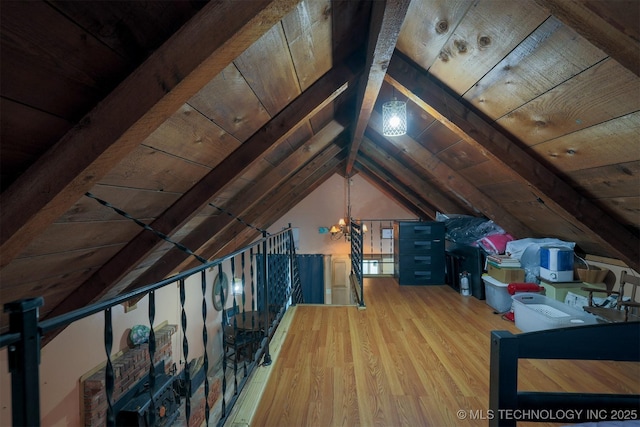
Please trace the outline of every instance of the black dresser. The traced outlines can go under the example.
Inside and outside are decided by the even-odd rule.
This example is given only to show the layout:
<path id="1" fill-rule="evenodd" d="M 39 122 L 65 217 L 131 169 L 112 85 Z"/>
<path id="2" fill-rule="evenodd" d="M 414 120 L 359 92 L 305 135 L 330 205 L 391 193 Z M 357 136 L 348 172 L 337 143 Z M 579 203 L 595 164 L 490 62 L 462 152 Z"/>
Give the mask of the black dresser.
<path id="1" fill-rule="evenodd" d="M 445 227 L 443 222 L 437 222 L 398 221 L 394 223 L 394 273 L 400 285 L 418 285 L 445 284 Z"/>

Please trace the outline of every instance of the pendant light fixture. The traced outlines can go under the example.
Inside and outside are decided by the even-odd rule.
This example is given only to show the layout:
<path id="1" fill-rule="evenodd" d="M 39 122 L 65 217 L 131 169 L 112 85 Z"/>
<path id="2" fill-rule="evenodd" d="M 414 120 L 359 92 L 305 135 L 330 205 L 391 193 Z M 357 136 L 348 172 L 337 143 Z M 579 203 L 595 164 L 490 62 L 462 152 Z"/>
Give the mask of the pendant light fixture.
<path id="1" fill-rule="evenodd" d="M 384 103 L 382 107 L 383 125 L 383 136 L 398 136 L 406 134 L 407 127 L 406 112 L 406 102 L 397 100 L 395 96 L 395 88 L 394 93 L 393 100 Z"/>

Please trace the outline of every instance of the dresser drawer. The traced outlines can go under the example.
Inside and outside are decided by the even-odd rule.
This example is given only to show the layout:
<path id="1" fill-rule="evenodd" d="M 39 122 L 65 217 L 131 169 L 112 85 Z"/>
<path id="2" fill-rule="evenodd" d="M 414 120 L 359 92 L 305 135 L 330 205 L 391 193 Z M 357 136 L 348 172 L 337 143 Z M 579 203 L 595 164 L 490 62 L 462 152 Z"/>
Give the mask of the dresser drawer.
<path id="1" fill-rule="evenodd" d="M 427 254 L 431 252 L 444 252 L 444 241 L 441 239 L 434 240 L 420 239 L 401 239 L 397 241 L 398 248 L 396 248 L 400 254 Z"/>
<path id="2" fill-rule="evenodd" d="M 401 270 L 397 280 L 400 285 L 440 285 L 444 284 L 444 273 L 436 270 L 415 270 L 411 271 L 407 270 L 403 271 Z"/>
<path id="3" fill-rule="evenodd" d="M 434 258 L 430 255 L 402 255 L 399 260 L 399 266 L 400 270 L 420 270 L 431 269 L 432 264 L 433 266 Z"/>

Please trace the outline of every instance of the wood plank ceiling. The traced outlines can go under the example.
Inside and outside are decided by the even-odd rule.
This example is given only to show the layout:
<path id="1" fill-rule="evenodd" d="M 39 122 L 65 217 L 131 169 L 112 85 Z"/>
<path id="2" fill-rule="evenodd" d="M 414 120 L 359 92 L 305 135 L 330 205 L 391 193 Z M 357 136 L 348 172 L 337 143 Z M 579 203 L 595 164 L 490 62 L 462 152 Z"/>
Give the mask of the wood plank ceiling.
<path id="1" fill-rule="evenodd" d="M 221 211 L 220 207 L 264 229 L 334 174 L 359 174 L 387 195 L 424 219 L 434 218 L 437 211 L 489 217 L 516 237 L 553 237 L 577 242 L 579 251 L 621 259 L 637 270 L 640 266 L 640 1 L 389 0 L 385 1 L 305 0 L 218 1 L 106 1 L 86 2 L 49 0 L 0 2 L 1 66 L 0 108 L 1 118 L 0 303 L 44 295 L 43 317 L 53 316 L 161 279 L 199 262 L 95 200 L 100 199 L 176 240 L 204 258 L 214 258 L 258 235 Z M 381 132 L 381 103 L 394 97 L 407 101 L 409 128 L 406 136 L 387 138 Z"/>

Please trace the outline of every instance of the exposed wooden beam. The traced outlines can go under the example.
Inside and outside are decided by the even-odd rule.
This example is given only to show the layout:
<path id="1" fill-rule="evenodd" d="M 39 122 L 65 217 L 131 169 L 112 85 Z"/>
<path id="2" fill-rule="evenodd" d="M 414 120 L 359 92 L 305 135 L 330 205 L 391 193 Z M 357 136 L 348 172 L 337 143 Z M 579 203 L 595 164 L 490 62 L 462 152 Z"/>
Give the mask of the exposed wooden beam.
<path id="1" fill-rule="evenodd" d="M 263 212 L 261 216 L 258 220 L 265 229 L 271 226 L 276 220 L 280 218 L 299 203 L 339 170 L 344 168 L 344 161 L 342 153 L 340 156 L 333 158 L 319 169 L 305 181 L 302 187 L 296 187 L 293 193 L 293 197 L 289 197 L 287 202 L 271 204 L 269 208 Z M 252 240 L 250 230 L 245 230 L 239 237 L 239 241 L 240 247 L 248 245 Z M 218 253 L 214 256 L 218 257 Z"/>
<path id="2" fill-rule="evenodd" d="M 386 195 L 401 205 L 421 218 L 435 219 L 436 211 L 434 208 L 412 189 L 397 181 L 396 178 L 389 169 L 378 164 L 366 156 L 360 155 L 354 167 L 362 172 L 366 179 L 372 183 L 381 191 Z"/>
<path id="3" fill-rule="evenodd" d="M 640 76 L 640 33 L 638 24 L 640 20 L 640 3 L 636 0 L 596 1 L 574 0 L 534 0 L 541 6 L 547 10 L 558 19 L 633 73 Z"/>
<path id="4" fill-rule="evenodd" d="M 261 178 L 239 196 L 229 201 L 223 208 L 246 221 L 252 221 L 247 216 L 251 208 L 255 206 L 274 188 L 278 188 L 295 174 L 305 174 L 304 168 L 301 172 L 300 167 L 312 159 L 321 163 L 326 162 L 337 155 L 342 149 L 334 144 L 329 145 L 345 128 L 336 122 L 330 122 L 327 126 L 266 175 Z M 217 235 L 236 220 L 228 215 L 216 215 L 206 219 L 182 240 L 181 244 L 206 258 L 206 254 L 201 248 L 213 240 L 219 240 Z M 127 292 L 150 283 L 155 283 L 174 273 L 178 272 L 178 267 L 190 256 L 184 252 L 176 249 L 171 249 L 123 291 Z"/>
<path id="5" fill-rule="evenodd" d="M 406 96 L 466 141 L 485 151 L 487 157 L 514 172 L 516 177 L 532 189 L 545 204 L 550 209 L 582 231 L 586 235 L 635 269 L 640 269 L 640 239 L 595 204 L 577 192 L 548 168 L 529 154 L 515 141 L 499 131 L 420 70 L 397 53 L 392 60 L 386 79 Z M 486 208 L 474 201 L 476 206 L 486 212 Z"/>
<path id="6" fill-rule="evenodd" d="M 388 65 L 393 54 L 397 40 L 411 0 L 387 0 L 373 2 L 370 25 L 366 69 L 368 73 L 363 76 L 358 88 L 356 125 L 353 130 L 353 134 L 346 166 L 346 175 L 349 176 L 358 152 L 359 147 L 384 79 Z"/>
<path id="7" fill-rule="evenodd" d="M 293 176 L 282 185 L 268 194 L 255 206 L 247 214 L 253 223 L 259 225 L 263 230 L 267 228 L 311 193 L 337 171 L 338 167 L 343 163 L 344 150 L 340 149 L 338 154 L 325 161 L 319 161 L 313 160 L 298 173 Z M 237 223 L 230 226 L 217 236 L 215 240 L 210 240 L 210 244 L 202 251 L 207 258 L 218 258 L 234 250 L 227 248 L 230 242 L 235 240 L 238 247 L 243 247 L 250 243 L 257 235 L 255 231 Z M 181 265 L 180 270 L 184 270 L 196 264 L 191 260 L 189 264 Z"/>
<path id="8" fill-rule="evenodd" d="M 416 174 L 406 163 L 401 161 L 405 156 L 401 154 L 394 155 L 384 149 L 388 146 L 394 147 L 385 137 L 375 132 L 367 132 L 361 147 L 361 153 L 371 158 L 378 164 L 389 170 L 394 177 L 407 188 L 412 189 L 424 199 L 429 201 L 429 205 L 433 211 L 439 211 L 445 213 L 470 213 L 472 210 L 464 200 L 460 203 L 455 202 L 443 195 L 441 190 L 437 188 L 425 180 L 423 176 Z M 367 135 L 371 136 L 371 140 L 367 139 Z"/>
<path id="9" fill-rule="evenodd" d="M 274 144 L 287 138 L 301 121 L 307 120 L 331 102 L 356 80 L 357 74 L 348 66 L 343 64 L 335 67 L 299 96 L 206 175 L 161 215 L 151 223 L 150 227 L 167 235 L 171 235 L 189 220 L 234 178 L 239 175 L 258 159 Z M 49 317 L 65 313 L 73 308 L 86 305 L 97 300 L 103 296 L 137 265 L 157 246 L 162 243 L 155 235 L 143 230 L 120 251 L 103 265 L 79 288 L 50 312 Z"/>
<path id="10" fill-rule="evenodd" d="M 295 7 L 299 0 L 281 0 L 247 1 L 240 8 L 235 0 L 221 0 L 206 5 L 57 143 L 41 157 L 0 196 L 0 240 L 2 256 L 0 267 L 7 265 L 42 231 L 71 207 L 75 202 L 202 87 Z"/>
<path id="11" fill-rule="evenodd" d="M 420 165 L 426 174 L 433 176 L 436 180 L 441 182 L 449 188 L 456 194 L 471 205 L 477 208 L 512 235 L 520 238 L 532 236 L 532 231 L 521 222 L 506 212 L 501 206 L 496 203 L 465 178 L 435 156 L 430 153 L 416 141 L 408 135 L 392 137 L 387 139 L 394 145 L 402 147 L 410 152 L 420 152 L 423 156 Z M 370 124 L 369 129 L 382 135 L 382 128 L 380 117 L 376 117 Z"/>
<path id="12" fill-rule="evenodd" d="M 408 211 L 414 213 L 420 219 L 430 218 L 427 212 L 422 211 L 419 207 L 406 198 L 406 194 L 394 187 L 392 182 L 381 178 L 376 175 L 360 162 L 361 157 L 358 157 L 358 159 L 354 165 L 354 169 L 360 172 L 362 177 L 382 193 L 402 206 Z"/>

